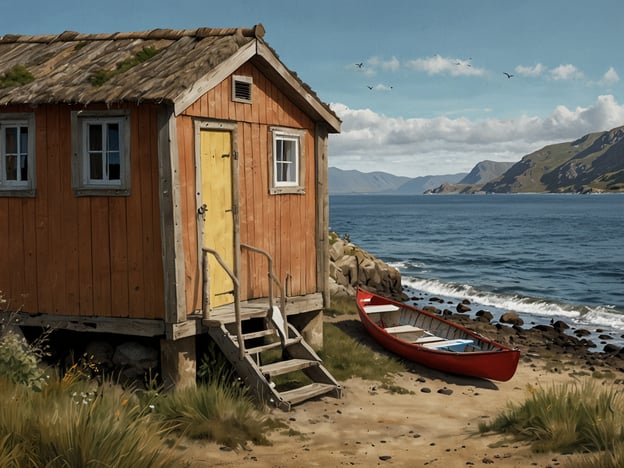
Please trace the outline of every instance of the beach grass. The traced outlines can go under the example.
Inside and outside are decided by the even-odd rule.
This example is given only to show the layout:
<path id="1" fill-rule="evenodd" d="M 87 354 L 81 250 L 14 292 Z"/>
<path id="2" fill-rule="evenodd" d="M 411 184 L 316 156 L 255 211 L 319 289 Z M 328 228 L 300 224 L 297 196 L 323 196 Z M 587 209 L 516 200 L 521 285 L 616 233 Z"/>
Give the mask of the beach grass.
<path id="1" fill-rule="evenodd" d="M 170 467 L 179 466 L 180 461 L 172 448 L 166 446 L 163 442 L 167 436 L 167 431 L 133 393 L 109 382 L 94 386 L 93 382 L 78 380 L 70 382 L 54 377 L 39 391 L 0 377 L 0 400 L 11 403 L 0 405 L 0 466 L 37 466 L 56 467 L 79 466 L 129 466 L 140 467 L 157 466 Z"/>
<path id="2" fill-rule="evenodd" d="M 571 382 L 544 388 L 528 386 L 529 397 L 521 404 L 511 404 L 490 422 L 480 423 L 479 432 L 483 434 L 491 431 L 509 435 L 516 439 L 529 442 L 533 451 L 540 453 L 550 452 L 591 454 L 576 462 L 575 467 L 614 466 L 624 466 L 624 398 L 613 386 L 599 385 L 593 380 L 588 379 L 581 382 Z"/>
<path id="3" fill-rule="evenodd" d="M 324 348 L 319 354 L 323 361 L 324 366 L 328 369 L 337 380 L 346 380 L 353 377 L 357 377 L 367 380 L 389 382 L 394 374 L 407 370 L 399 361 L 378 353 L 361 344 L 331 323 L 324 323 Z"/>

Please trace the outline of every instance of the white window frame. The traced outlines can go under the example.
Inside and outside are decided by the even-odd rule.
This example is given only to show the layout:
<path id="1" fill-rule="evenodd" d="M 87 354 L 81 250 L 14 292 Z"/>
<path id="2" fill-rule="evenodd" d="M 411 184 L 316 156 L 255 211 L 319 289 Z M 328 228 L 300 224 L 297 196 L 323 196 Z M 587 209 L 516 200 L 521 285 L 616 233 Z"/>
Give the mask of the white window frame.
<path id="1" fill-rule="evenodd" d="M 272 145 L 270 160 L 270 194 L 296 193 L 305 193 L 304 181 L 305 143 L 305 130 L 280 127 L 274 127 L 270 128 Z M 283 148 L 282 142 L 289 142 L 294 144 L 294 157 L 290 162 L 279 157 Z M 285 164 L 291 164 L 295 167 L 288 173 L 292 176 L 285 180 L 279 176 L 283 173 L 281 166 Z"/>
<path id="2" fill-rule="evenodd" d="M 36 167 L 35 146 L 36 138 L 35 119 L 34 114 L 30 113 L 9 113 L 5 114 L 0 114 L 0 197 L 35 197 L 35 182 Z M 8 180 L 6 177 L 6 164 L 7 160 L 6 149 L 6 136 L 5 128 L 16 128 L 26 127 L 28 132 L 27 147 L 27 152 L 25 153 L 21 150 L 18 138 L 18 161 L 21 155 L 25 155 L 27 163 L 26 180 Z"/>
<path id="3" fill-rule="evenodd" d="M 72 113 L 72 182 L 74 193 L 78 196 L 128 196 L 130 192 L 130 111 L 77 111 Z M 102 125 L 104 130 L 108 124 L 118 124 L 119 179 L 110 179 L 105 161 L 109 152 L 106 147 L 106 132 L 102 132 L 102 151 L 103 179 L 91 179 L 91 160 L 89 146 L 89 125 Z"/>

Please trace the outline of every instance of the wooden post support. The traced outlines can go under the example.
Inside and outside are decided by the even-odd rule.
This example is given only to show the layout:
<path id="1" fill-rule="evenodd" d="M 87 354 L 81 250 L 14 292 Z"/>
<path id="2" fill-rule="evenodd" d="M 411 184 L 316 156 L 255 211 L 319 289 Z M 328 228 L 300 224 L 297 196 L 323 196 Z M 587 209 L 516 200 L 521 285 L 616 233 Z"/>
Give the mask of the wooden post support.
<path id="1" fill-rule="evenodd" d="M 184 388 L 191 387 L 196 385 L 196 374 L 197 362 L 195 336 L 191 336 L 175 340 L 161 339 L 160 343 L 161 357 L 161 370 L 164 386 L 166 390 L 174 388 Z"/>

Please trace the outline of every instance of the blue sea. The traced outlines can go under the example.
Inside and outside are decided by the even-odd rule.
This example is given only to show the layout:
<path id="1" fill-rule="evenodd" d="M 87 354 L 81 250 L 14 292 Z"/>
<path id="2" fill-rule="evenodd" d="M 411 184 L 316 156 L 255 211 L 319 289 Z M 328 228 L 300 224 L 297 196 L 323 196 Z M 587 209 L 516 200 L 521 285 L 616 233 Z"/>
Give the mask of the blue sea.
<path id="1" fill-rule="evenodd" d="M 556 194 L 506 194 L 502 195 L 414 195 L 410 196 L 348 195 L 330 195 L 330 230 L 349 237 L 352 242 L 400 270 L 407 294 L 413 297 L 439 297 L 456 302 L 465 299 L 471 300 L 473 311 L 483 309 L 491 311 L 495 317 L 506 311 L 515 311 L 525 320 L 525 326 L 562 319 L 573 327 L 591 330 L 595 336 L 606 333 L 612 335 L 614 344 L 624 345 L 624 194 L 586 195 Z M 415 301 L 416 305 L 423 306 L 427 303 Z"/>

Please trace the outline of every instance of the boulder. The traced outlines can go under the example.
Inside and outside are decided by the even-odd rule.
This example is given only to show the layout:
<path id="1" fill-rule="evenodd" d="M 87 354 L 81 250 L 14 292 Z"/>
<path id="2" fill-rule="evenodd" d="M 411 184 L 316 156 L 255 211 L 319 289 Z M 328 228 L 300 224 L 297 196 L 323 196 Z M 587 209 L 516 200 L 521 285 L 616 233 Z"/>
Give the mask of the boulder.
<path id="1" fill-rule="evenodd" d="M 330 237 L 332 244 L 330 248 L 330 295 L 355 295 L 355 287 L 361 287 L 370 291 L 396 300 L 405 301 L 409 299 L 402 289 L 400 272 L 362 249 L 332 233 Z"/>
<path id="2" fill-rule="evenodd" d="M 524 322 L 516 312 L 510 312 L 506 312 L 500 316 L 500 321 L 502 323 L 514 325 L 521 326 L 525 323 Z"/>

